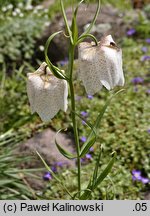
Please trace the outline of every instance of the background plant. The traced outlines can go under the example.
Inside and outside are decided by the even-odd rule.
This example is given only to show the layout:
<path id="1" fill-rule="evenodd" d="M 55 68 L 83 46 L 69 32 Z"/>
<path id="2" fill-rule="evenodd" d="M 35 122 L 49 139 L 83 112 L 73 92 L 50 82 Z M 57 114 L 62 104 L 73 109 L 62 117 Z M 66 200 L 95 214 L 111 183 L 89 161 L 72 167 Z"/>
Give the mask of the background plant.
<path id="1" fill-rule="evenodd" d="M 23 159 L 22 156 L 18 155 L 17 152 L 13 152 L 15 149 L 17 144 L 23 139 L 24 135 L 21 133 L 16 134 L 14 130 L 10 130 L 5 133 L 1 135 L 0 136 L 0 189 L 1 193 L 0 194 L 0 199 L 29 199 L 33 197 L 36 198 L 35 191 L 31 188 L 26 179 L 25 176 L 28 176 L 36 178 L 36 175 L 30 173 L 36 170 L 27 169 L 23 169 L 20 167 L 19 169 L 20 162 L 22 163 L 30 160 L 30 158 L 26 156 L 26 159 Z"/>
<path id="2" fill-rule="evenodd" d="M 3 10 L 0 15 L 0 21 L 1 25 L 0 32 L 0 63 L 2 64 L 3 62 L 7 63 L 7 65 L 13 62 L 17 62 L 15 63 L 20 64 L 25 60 L 29 60 L 31 61 L 33 56 L 38 50 L 39 52 L 39 47 L 37 47 L 35 51 L 35 45 L 37 41 L 37 40 L 41 35 L 42 31 L 44 31 L 45 27 L 46 26 L 42 23 L 47 23 L 48 19 L 48 13 L 43 10 L 34 8 L 31 10 L 24 8 L 24 6 L 19 7 L 18 5 L 18 7 L 14 7 L 10 9 L 6 7 L 6 11 L 5 12 L 3 7 L 1 10 Z"/>

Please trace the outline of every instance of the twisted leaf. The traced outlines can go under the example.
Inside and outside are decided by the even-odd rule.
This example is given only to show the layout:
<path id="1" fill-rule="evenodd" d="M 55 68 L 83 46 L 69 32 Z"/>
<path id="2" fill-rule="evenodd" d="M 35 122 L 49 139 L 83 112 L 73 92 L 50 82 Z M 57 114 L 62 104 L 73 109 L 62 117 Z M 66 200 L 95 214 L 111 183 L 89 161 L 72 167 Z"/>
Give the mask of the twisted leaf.
<path id="1" fill-rule="evenodd" d="M 85 35 L 81 35 L 78 40 L 76 44 L 77 45 L 82 42 L 85 38 L 89 37 L 93 39 L 97 47 L 98 43 L 98 42 L 95 36 L 91 34 L 83 34 Z"/>
<path id="2" fill-rule="evenodd" d="M 69 159 L 74 159 L 78 157 L 75 155 L 74 155 L 63 148 L 59 145 L 55 137 L 55 143 L 60 153 L 65 157 Z M 61 131 L 63 130 L 59 130 L 56 134 L 56 137 L 60 131 Z"/>
<path id="3" fill-rule="evenodd" d="M 85 31 L 79 38 L 80 40 L 80 37 L 86 34 L 88 34 L 94 25 L 100 10 L 100 2 L 102 1 L 98 0 L 98 4 L 97 7 L 96 12 L 93 19 L 91 23 L 87 29 Z"/>
<path id="4" fill-rule="evenodd" d="M 68 80 L 68 78 L 64 75 L 62 70 L 59 69 L 59 68 L 52 64 L 48 56 L 48 50 L 50 43 L 55 36 L 61 33 L 62 33 L 62 31 L 58 31 L 58 32 L 52 34 L 48 39 L 45 45 L 45 51 L 44 49 L 45 59 L 47 64 L 53 73 L 57 78 L 62 79 Z"/>

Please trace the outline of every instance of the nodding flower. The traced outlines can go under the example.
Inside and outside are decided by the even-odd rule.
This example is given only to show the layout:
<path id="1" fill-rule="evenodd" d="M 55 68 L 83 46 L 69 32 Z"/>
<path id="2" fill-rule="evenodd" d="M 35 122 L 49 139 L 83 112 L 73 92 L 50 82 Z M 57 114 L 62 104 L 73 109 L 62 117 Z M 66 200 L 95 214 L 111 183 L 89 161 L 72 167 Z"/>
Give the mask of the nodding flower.
<path id="1" fill-rule="evenodd" d="M 68 104 L 67 100 L 68 94 L 68 90 L 67 81 L 65 80 L 59 79 L 54 76 L 45 62 L 43 62 L 39 68 L 33 73 L 28 73 L 27 76 L 28 76 L 27 83 L 27 92 L 30 104 L 31 110 L 32 113 L 37 112 L 40 117 L 42 121 L 46 122 L 50 120 L 57 114 L 60 109 L 66 112 Z"/>
<path id="2" fill-rule="evenodd" d="M 124 84 L 124 76 L 122 66 L 122 53 L 121 49 L 117 46 L 113 39 L 111 35 L 102 38 L 102 40 L 98 43 L 97 47 L 92 41 L 91 43 L 85 42 L 80 43 L 78 48 L 79 68 L 78 75 L 80 80 L 82 80 L 83 84 L 85 87 L 87 94 L 92 95 L 102 89 L 102 86 L 107 87 L 105 88 L 109 90 L 112 89 L 116 86 L 123 86 Z"/>

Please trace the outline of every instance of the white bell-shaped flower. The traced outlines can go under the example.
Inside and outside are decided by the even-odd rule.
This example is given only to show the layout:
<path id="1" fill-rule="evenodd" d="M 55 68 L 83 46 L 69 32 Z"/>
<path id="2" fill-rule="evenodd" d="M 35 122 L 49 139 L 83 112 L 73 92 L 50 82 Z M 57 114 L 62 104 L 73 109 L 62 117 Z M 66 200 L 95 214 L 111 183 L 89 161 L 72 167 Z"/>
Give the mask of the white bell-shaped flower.
<path id="1" fill-rule="evenodd" d="M 42 120 L 43 121 L 48 121 L 52 119 L 57 113 L 61 108 L 64 111 L 68 110 L 67 109 L 68 101 L 67 103 L 68 90 L 67 81 L 65 80 L 59 79 L 54 76 L 50 70 L 45 62 L 43 62 L 39 68 L 33 73 L 28 73 L 27 76 L 28 76 L 27 83 L 27 92 L 30 104 L 31 110 L 32 113 L 37 112 Z"/>
<path id="2" fill-rule="evenodd" d="M 82 80 L 83 84 L 85 87 L 87 93 L 89 94 L 93 94 L 101 90 L 102 86 L 104 86 L 109 90 L 113 88 L 118 85 L 119 86 L 123 86 L 124 84 L 124 76 L 122 66 L 122 52 L 120 48 L 118 48 L 111 35 L 109 35 L 105 37 L 98 43 L 97 47 L 92 41 L 92 43 L 84 42 L 80 43 L 78 50 L 79 66 L 79 70 L 78 75 L 80 80 Z"/>

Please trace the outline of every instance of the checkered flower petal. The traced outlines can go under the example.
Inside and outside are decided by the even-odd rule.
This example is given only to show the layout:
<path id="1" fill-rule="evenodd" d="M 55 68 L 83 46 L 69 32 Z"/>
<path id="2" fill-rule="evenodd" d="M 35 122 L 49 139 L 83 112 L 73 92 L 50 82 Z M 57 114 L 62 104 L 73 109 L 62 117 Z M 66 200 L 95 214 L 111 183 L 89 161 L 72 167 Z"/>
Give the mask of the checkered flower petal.
<path id="1" fill-rule="evenodd" d="M 46 122 L 52 119 L 58 112 L 61 108 L 64 111 L 66 111 L 68 102 L 67 103 L 68 92 L 68 88 L 67 83 L 65 80 L 61 80 L 55 77 L 52 73 L 47 66 L 47 65 L 44 61 L 41 66 L 33 73 L 28 73 L 27 76 L 28 76 L 27 83 L 27 92 L 30 104 L 31 110 L 32 113 L 37 112 L 42 120 Z"/>
<path id="2" fill-rule="evenodd" d="M 79 62 L 79 70 L 78 75 L 80 80 L 82 80 L 83 84 L 85 87 L 87 93 L 92 95 L 102 89 L 102 86 L 104 86 L 109 90 L 113 88 L 118 85 L 123 87 L 124 83 L 124 77 L 122 67 L 122 53 L 121 49 L 117 47 L 116 43 L 112 39 L 111 35 L 109 35 L 105 37 L 98 43 L 98 46 L 92 43 L 82 42 L 79 46 L 78 50 Z"/>

